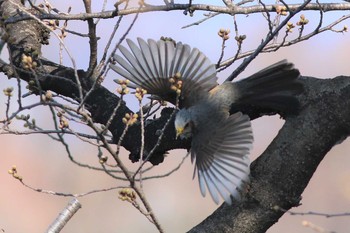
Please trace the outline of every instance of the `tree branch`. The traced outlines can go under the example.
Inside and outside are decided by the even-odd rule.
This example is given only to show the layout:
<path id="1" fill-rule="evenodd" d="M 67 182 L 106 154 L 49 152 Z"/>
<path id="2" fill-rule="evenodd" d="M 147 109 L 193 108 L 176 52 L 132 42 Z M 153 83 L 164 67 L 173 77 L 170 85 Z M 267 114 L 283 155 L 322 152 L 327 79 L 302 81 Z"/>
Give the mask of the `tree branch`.
<path id="1" fill-rule="evenodd" d="M 74 215 L 81 207 L 81 205 L 79 201 L 75 198 L 72 200 L 71 200 L 65 208 L 59 215 L 55 220 L 49 227 L 46 232 L 49 233 L 59 233 L 63 228 L 66 224 Z"/>
<path id="2" fill-rule="evenodd" d="M 92 13 L 85 13 L 64 15 L 60 14 L 44 14 L 42 13 L 36 17 L 42 19 L 72 20 L 78 20 L 99 19 L 97 18 L 106 19 L 113 18 L 116 16 L 128 15 L 138 13 L 142 13 L 162 11 L 170 11 L 187 10 L 190 6 L 189 4 L 168 4 L 166 5 L 160 5 L 158 6 L 148 5 L 141 8 L 136 7 L 115 11 L 107 11 Z M 220 6 L 201 4 L 192 4 L 191 9 L 194 11 L 199 11 L 216 12 L 224 14 L 235 15 L 241 14 L 245 15 L 250 14 L 266 12 L 276 12 L 276 5 L 267 5 L 263 6 L 259 5 L 249 6 L 237 6 L 233 8 L 229 8 L 225 6 Z M 312 11 L 319 10 L 321 5 L 324 12 L 333 11 L 339 11 L 350 10 L 350 3 L 324 3 L 320 4 L 314 3 L 310 3 L 302 10 L 308 11 Z M 23 15 L 10 18 L 6 19 L 4 23 L 14 23 L 19 21 L 31 19 L 27 16 Z M 301 4 L 289 4 L 289 10 L 293 11 L 299 8 Z"/>
<path id="3" fill-rule="evenodd" d="M 96 28 L 96 24 L 95 24 L 93 19 L 92 18 L 87 20 L 88 24 L 89 33 L 90 45 L 90 56 L 89 66 L 87 71 L 88 75 L 86 76 L 90 77 L 94 71 L 95 67 L 96 69 L 97 61 L 97 43 Z M 83 0 L 86 12 L 87 13 L 91 13 L 91 1 L 89 0 Z"/>
<path id="4" fill-rule="evenodd" d="M 295 10 L 289 13 L 289 15 L 284 19 L 282 23 L 277 26 L 274 31 L 272 31 L 272 27 L 270 26 L 270 30 L 267 36 L 264 41 L 260 44 L 250 56 L 244 60 L 244 62 L 240 64 L 238 68 L 233 72 L 232 72 L 226 80 L 227 81 L 231 81 L 239 75 L 249 64 L 267 45 L 280 31 L 288 22 L 291 18 L 299 12 L 305 9 L 305 8 L 311 0 L 307 0 Z M 263 5 L 264 9 L 266 9 L 265 12 L 267 12 L 266 5 Z M 270 21 L 269 20 L 269 25 L 270 25 Z"/>
<path id="5" fill-rule="evenodd" d="M 280 209 L 287 210 L 300 205 L 301 195 L 321 161 L 330 149 L 336 144 L 343 141 L 350 134 L 350 77 L 341 76 L 333 79 L 324 80 L 307 77 L 301 78 L 306 91 L 298 97 L 302 104 L 302 111 L 296 116 L 290 116 L 286 118 L 286 122 L 274 140 L 260 157 L 251 164 L 251 183 L 248 191 L 241 203 L 231 206 L 224 204 L 205 220 L 188 232 L 218 232 L 263 233 L 275 223 L 285 212 Z"/>

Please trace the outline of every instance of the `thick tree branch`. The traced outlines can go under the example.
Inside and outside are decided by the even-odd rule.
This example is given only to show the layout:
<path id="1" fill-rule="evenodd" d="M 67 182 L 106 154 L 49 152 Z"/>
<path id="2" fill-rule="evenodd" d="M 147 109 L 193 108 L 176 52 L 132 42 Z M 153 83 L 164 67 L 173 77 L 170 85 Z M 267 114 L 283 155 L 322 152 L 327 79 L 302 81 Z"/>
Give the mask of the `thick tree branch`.
<path id="1" fill-rule="evenodd" d="M 241 202 L 235 206 L 228 206 L 224 204 L 204 221 L 189 232 L 218 232 L 263 233 L 275 223 L 284 213 L 281 209 L 287 210 L 300 204 L 301 195 L 323 158 L 332 147 L 346 138 L 350 132 L 350 77 L 341 76 L 333 79 L 322 80 L 304 76 L 302 80 L 306 90 L 299 98 L 302 103 L 302 111 L 296 116 L 287 117 L 285 124 L 276 137 L 266 150 L 251 166 L 251 182 L 248 192 Z"/>
<path id="2" fill-rule="evenodd" d="M 162 11 L 169 11 L 188 10 L 190 6 L 189 4 L 169 4 L 167 5 L 162 5 L 156 6 L 150 5 L 140 8 L 131 8 L 115 11 L 117 10 L 93 13 L 89 13 L 73 14 L 66 15 L 42 14 L 38 15 L 38 18 L 43 19 L 72 20 L 80 20 L 97 19 L 99 18 L 104 19 L 113 18 L 116 16 L 128 15 L 130 14 L 151 12 Z M 263 6 L 259 5 L 249 6 L 238 6 L 231 8 L 224 6 L 220 6 L 201 4 L 192 4 L 190 8 L 194 11 L 202 11 L 215 12 L 232 15 L 236 15 L 241 14 L 245 15 L 250 14 L 266 12 L 276 12 L 276 5 L 267 5 Z M 320 4 L 314 3 L 310 3 L 302 10 L 307 11 L 311 11 L 320 10 L 321 5 L 323 12 L 334 11 L 339 11 L 350 10 L 350 3 L 324 3 Z M 24 15 L 6 19 L 4 23 L 14 23 L 23 20 L 27 20 L 31 18 L 27 16 Z M 290 4 L 288 8 L 292 11 L 296 10 L 302 4 Z"/>

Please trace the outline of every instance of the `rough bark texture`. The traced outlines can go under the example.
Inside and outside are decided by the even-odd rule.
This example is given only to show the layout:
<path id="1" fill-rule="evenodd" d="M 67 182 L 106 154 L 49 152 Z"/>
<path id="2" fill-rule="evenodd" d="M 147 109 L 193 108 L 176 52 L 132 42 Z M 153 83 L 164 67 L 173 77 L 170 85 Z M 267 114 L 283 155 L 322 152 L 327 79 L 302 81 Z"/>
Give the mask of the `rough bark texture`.
<path id="1" fill-rule="evenodd" d="M 280 218 L 285 213 L 276 206 L 286 210 L 299 204 L 301 195 L 319 164 L 330 149 L 349 135 L 350 127 L 350 77 L 337 77 L 332 79 L 322 80 L 304 76 L 301 80 L 305 87 L 305 92 L 298 97 L 301 103 L 301 110 L 298 114 L 291 116 L 285 116 L 286 122 L 282 129 L 267 149 L 251 166 L 251 183 L 246 194 L 243 198 L 242 202 L 233 207 L 224 204 L 205 220 L 189 232 L 264 232 Z M 22 69 L 21 58 L 22 54 L 36 54 L 39 66 L 36 70 L 36 75 L 40 83 L 42 90 L 51 90 L 60 94 L 77 100 L 78 92 L 73 69 L 50 62 L 40 57 L 41 43 L 45 43 L 47 35 L 42 27 L 33 20 L 27 20 L 4 26 L 3 27 L 8 36 L 8 42 L 13 66 L 7 65 L 4 61 L 0 61 L 0 70 L 10 77 L 15 77 L 14 66 L 19 78 L 27 82 L 34 79 L 33 74 Z M 86 107 L 90 112 L 94 121 L 102 124 L 106 123 L 119 100 L 117 96 L 101 86 L 97 86 L 86 100 Z M 165 131 L 164 137 L 159 147 L 150 160 L 154 165 L 163 161 L 163 155 L 166 151 L 177 148 L 189 148 L 189 141 L 175 140 L 173 123 Z M 145 151 L 149 152 L 158 140 L 159 133 L 173 110 L 164 109 L 160 118 L 147 122 L 145 132 Z M 134 161 L 138 160 L 139 148 L 140 127 L 136 125 L 129 130 L 122 144 L 130 153 L 130 159 Z M 109 129 L 117 142 L 124 127 L 120 120 L 126 112 L 132 112 L 123 102 Z M 0 13 L 3 19 L 18 15 L 16 8 L 11 2 L 5 0 L 0 2 Z M 92 87 L 92 82 L 83 70 L 78 73 L 85 94 Z M 248 114 L 253 118 L 262 114 L 270 114 L 266 110 L 258 109 L 250 109 Z"/>
<path id="2" fill-rule="evenodd" d="M 301 195 L 321 161 L 330 149 L 337 143 L 342 141 L 349 135 L 350 127 L 350 110 L 349 106 L 350 88 L 350 77 L 341 77 L 324 80 L 304 76 L 302 80 L 305 86 L 305 92 L 299 98 L 302 103 L 302 111 L 296 116 L 287 117 L 286 122 L 276 137 L 266 150 L 251 166 L 251 183 L 247 194 L 237 206 L 232 207 L 224 204 L 205 220 L 189 232 L 238 232 L 242 233 L 249 232 L 264 232 L 280 218 L 284 213 L 281 209 L 287 210 L 298 205 L 301 199 Z"/>

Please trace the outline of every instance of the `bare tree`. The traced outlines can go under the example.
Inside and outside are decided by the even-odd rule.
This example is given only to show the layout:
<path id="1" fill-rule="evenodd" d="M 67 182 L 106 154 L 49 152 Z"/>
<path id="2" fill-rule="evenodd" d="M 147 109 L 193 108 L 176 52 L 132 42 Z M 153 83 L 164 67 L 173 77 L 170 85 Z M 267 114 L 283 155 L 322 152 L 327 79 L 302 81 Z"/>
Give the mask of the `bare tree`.
<path id="1" fill-rule="evenodd" d="M 10 174 L 24 185 L 35 191 L 63 196 L 81 197 L 94 193 L 118 189 L 120 199 L 128 201 L 156 227 L 159 232 L 165 231 L 143 190 L 143 181 L 168 176 L 179 168 L 177 167 L 166 173 L 155 177 L 146 174 L 153 167 L 148 164 L 161 166 L 166 163 L 165 156 L 170 149 L 190 149 L 190 141 L 176 140 L 172 120 L 175 113 L 173 106 L 164 108 L 161 101 L 153 100 L 146 104 L 145 95 L 141 90 L 136 91 L 137 112 L 131 110 L 129 101 L 125 101 L 129 92 L 126 81 L 121 79 L 116 93 L 109 90 L 105 84 L 110 76 L 109 67 L 120 44 L 130 35 L 141 14 L 180 11 L 186 15 L 205 14 L 198 20 L 183 27 L 196 27 L 223 15 L 232 21 L 232 31 L 223 28 L 218 31 L 222 49 L 218 53 L 217 70 L 227 74 L 226 81 L 233 81 L 258 55 L 275 52 L 285 47 L 294 46 L 313 37 L 320 36 L 325 32 L 344 33 L 349 29 L 341 24 L 350 18 L 348 1 L 339 1 L 335 3 L 322 3 L 310 0 L 292 4 L 282 1 L 272 4 L 261 1 L 248 1 L 234 2 L 225 0 L 219 5 L 213 5 L 189 2 L 181 4 L 166 0 L 156 5 L 143 1 L 136 2 L 122 0 L 115 2 L 113 7 L 105 0 L 97 13 L 92 12 L 92 1 L 84 0 L 85 13 L 72 14 L 70 9 L 65 12 L 46 0 L 41 5 L 32 1 L 0 0 L 2 48 L 8 51 L 9 59 L 0 58 L 0 70 L 10 79 L 16 79 L 17 87 L 3 87 L 6 98 L 5 112 L 1 115 L 1 134 L 43 134 L 63 144 L 71 161 L 79 166 L 103 172 L 114 179 L 126 181 L 126 185 L 79 194 L 55 192 L 32 187 L 25 181 L 15 166 L 9 170 Z M 350 133 L 350 79 L 344 73 L 335 78 L 326 80 L 310 77 L 300 77 L 305 91 L 297 97 L 302 107 L 297 114 L 284 114 L 285 124 L 265 151 L 251 164 L 251 182 L 242 201 L 231 206 L 224 204 L 189 232 L 265 232 L 290 209 L 299 205 L 302 194 L 321 161 L 331 148 L 345 139 Z M 84 164 L 76 160 L 70 148 L 68 136 L 73 136 L 97 148 L 99 165 Z M 263 40 L 255 40 L 255 46 L 246 50 L 245 43 L 250 34 L 244 34 L 237 17 L 241 15 L 253 16 L 258 13 L 261 20 L 253 30 L 265 29 Z M 77 61 L 80 55 L 72 53 L 65 43 L 66 35 L 74 35 L 89 40 L 89 60 L 87 69 L 80 69 Z M 26 113 L 43 107 L 49 109 L 47 117 L 52 119 L 53 128 L 43 127 Z M 60 55 L 57 61 L 43 57 L 43 45 L 54 43 L 52 37 L 58 42 Z M 114 28 L 109 35 L 102 35 L 109 39 L 100 52 L 98 29 L 113 19 Z M 253 119 L 276 113 L 268 109 L 253 107 L 241 110 Z M 121 146 L 130 151 L 129 158 L 133 163 L 139 161 L 139 165 L 134 171 L 129 168 L 120 154 Z M 72 21 L 87 22 L 88 33 L 73 31 L 69 26 Z M 324 18 L 334 12 L 343 12 L 341 16 L 329 22 Z M 26 129 L 17 130 L 14 122 L 24 122 Z M 317 14 L 317 20 L 310 22 L 308 13 Z M 121 26 L 126 16 L 130 16 L 127 27 Z M 23 100 L 29 96 L 36 96 L 30 104 Z M 63 63 L 62 54 L 67 55 L 69 59 Z M 153 115 L 162 108 L 160 115 Z M 230 37 L 235 43 L 227 43 Z M 58 232 L 59 228 L 50 232 Z"/>

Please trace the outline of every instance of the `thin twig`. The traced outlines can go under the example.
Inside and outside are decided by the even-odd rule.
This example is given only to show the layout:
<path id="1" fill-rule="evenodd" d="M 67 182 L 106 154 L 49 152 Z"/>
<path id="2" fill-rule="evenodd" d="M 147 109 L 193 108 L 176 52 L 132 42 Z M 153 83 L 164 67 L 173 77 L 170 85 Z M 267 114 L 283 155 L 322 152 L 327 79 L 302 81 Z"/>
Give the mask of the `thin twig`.
<path id="1" fill-rule="evenodd" d="M 212 13 L 206 14 L 208 15 L 204 18 L 193 23 L 186 25 L 182 27 L 181 28 L 181 29 L 190 28 L 188 27 L 196 26 L 210 19 L 215 17 L 216 16 L 220 14 L 219 12 L 215 12 L 217 13 Z"/>
<path id="2" fill-rule="evenodd" d="M 68 25 L 68 20 L 65 20 L 63 24 L 63 27 L 60 28 L 61 35 L 60 37 L 62 40 L 63 42 L 63 40 L 66 36 L 66 29 Z M 59 59 L 60 63 L 58 64 L 62 65 L 63 63 L 63 53 L 62 53 L 64 48 L 63 47 L 62 43 L 60 43 L 59 46 Z M 68 10 L 68 14 L 70 13 L 71 9 L 70 7 Z"/>
<path id="3" fill-rule="evenodd" d="M 238 29 L 238 24 L 236 18 L 235 14 L 233 17 L 235 32 L 235 38 L 238 47 L 234 56 L 230 63 L 229 63 L 223 67 L 220 67 L 221 60 L 216 66 L 218 72 L 220 72 L 224 70 L 233 64 L 236 60 L 241 52 L 242 48 L 243 40 L 240 39 L 241 35 L 240 37 Z"/>
<path id="4" fill-rule="evenodd" d="M 17 102 L 19 106 L 19 108 L 22 108 L 22 96 L 21 98 L 22 94 L 21 85 L 21 80 L 18 75 L 16 75 L 17 85 L 17 91 L 18 93 Z"/>
<path id="5" fill-rule="evenodd" d="M 261 0 L 257 1 L 260 3 L 258 4 L 261 4 L 265 10 L 262 14 L 264 16 L 268 23 L 269 33 L 272 33 L 273 29 L 273 23 L 272 23 L 270 14 L 266 7 L 266 6 Z M 266 17 L 265 15 L 266 13 Z"/>
<path id="6" fill-rule="evenodd" d="M 106 8 L 107 2 L 107 0 L 104 0 L 103 3 L 102 7 L 101 12 L 104 12 Z M 95 23 L 97 25 L 99 23 L 100 19 L 97 19 Z"/>
<path id="7" fill-rule="evenodd" d="M 102 66 L 103 64 L 102 59 L 98 66 L 99 67 L 98 70 L 101 70 L 98 72 L 98 76 L 97 73 L 95 78 L 94 76 L 94 81 L 92 86 L 91 88 L 86 94 L 84 98 L 81 103 L 81 106 L 83 106 L 83 104 L 98 84 L 101 77 L 106 77 L 107 73 L 110 70 L 108 69 L 106 68 L 108 67 L 110 60 L 111 62 L 111 58 L 121 43 L 125 38 L 130 31 L 131 29 L 134 25 L 138 17 L 139 13 L 136 13 L 136 14 L 132 22 L 129 26 L 127 30 L 119 41 L 119 42 L 113 51 L 108 59 L 108 63 L 107 61 L 103 67 Z M 143 6 L 140 6 L 140 10 L 141 8 Z M 103 68 L 101 69 L 100 69 L 101 67 Z M 115 33 L 114 31 L 113 33 Z M 105 70 L 107 69 L 107 71 Z"/>
<path id="8" fill-rule="evenodd" d="M 278 26 L 277 26 L 273 32 L 269 34 L 266 38 L 256 49 L 249 57 L 245 59 L 243 63 L 241 63 L 239 67 L 233 72 L 230 75 L 226 80 L 227 81 L 231 81 L 239 75 L 248 65 L 252 60 L 254 60 L 257 55 L 261 53 L 261 52 L 266 46 L 282 28 L 283 27 L 287 24 L 290 19 L 299 12 L 304 9 L 305 6 L 311 2 L 311 0 L 307 0 L 300 6 L 294 11 L 288 15 L 284 21 Z"/>
<path id="9" fill-rule="evenodd" d="M 320 20 L 318 25 L 315 30 L 317 33 L 318 31 L 321 27 L 323 22 L 323 10 L 321 5 L 318 0 L 316 0 L 316 2 L 320 7 L 320 11 L 319 9 L 320 15 Z"/>
<path id="10" fill-rule="evenodd" d="M 9 112 L 11 100 L 11 95 L 10 93 L 7 97 L 6 106 L 5 115 L 7 124 L 9 124 L 11 120 L 10 120 L 9 116 Z"/>
<path id="11" fill-rule="evenodd" d="M 273 209 L 275 210 L 282 211 L 291 215 L 306 216 L 317 216 L 329 218 L 338 217 L 345 217 L 350 216 L 350 212 L 337 213 L 333 214 L 317 212 L 313 211 L 303 212 L 299 212 L 295 211 L 287 210 L 283 208 L 278 206 L 274 206 Z"/>
<path id="12" fill-rule="evenodd" d="M 89 41 L 90 49 L 89 64 L 86 74 L 87 72 L 87 77 L 88 77 L 92 76 L 97 64 L 97 43 L 96 28 L 96 24 L 94 23 L 94 19 L 89 19 L 87 20 L 88 26 Z M 85 8 L 86 13 L 90 13 L 92 12 L 91 5 L 91 0 L 83 0 Z"/>
<path id="13" fill-rule="evenodd" d="M 117 22 L 114 27 L 112 32 L 106 45 L 104 51 L 102 58 L 99 64 L 100 67 L 100 65 L 105 63 L 108 51 L 112 42 L 117 31 L 123 18 L 123 16 L 120 16 L 117 21 Z M 127 1 L 125 6 L 124 8 L 125 10 L 128 6 L 129 1 Z M 105 70 L 102 70 L 101 73 L 104 73 Z M 109 57 L 109 61 L 110 59 L 112 57 Z"/>
<path id="14" fill-rule="evenodd" d="M 119 166 L 130 183 L 130 185 L 135 191 L 140 198 L 142 202 L 149 214 L 154 224 L 158 230 L 160 232 L 164 232 L 164 231 L 152 209 L 150 204 L 149 203 L 142 190 L 136 186 L 133 178 L 130 174 L 128 170 L 117 154 L 111 147 L 106 140 L 104 136 L 105 135 L 100 134 L 101 140 L 103 143 L 105 148 L 114 158 L 118 166 Z M 98 134 L 99 134 L 99 130 L 95 127 L 91 119 L 88 115 L 84 114 L 86 116 L 84 116 L 87 120 L 90 127 Z"/>
<path id="15" fill-rule="evenodd" d="M 145 138 L 144 120 L 144 115 L 142 107 L 142 99 L 140 99 L 139 102 L 140 121 L 141 131 L 141 138 L 140 155 L 140 167 L 142 167 L 142 160 L 144 152 Z M 142 179 L 142 169 L 140 169 L 139 174 L 140 186 L 141 190 L 143 188 Z"/>
<path id="16" fill-rule="evenodd" d="M 112 122 L 117 112 L 120 107 L 122 102 L 123 102 L 123 96 L 124 96 L 122 93 L 121 95 L 116 106 L 113 110 L 112 113 L 109 118 L 105 125 L 105 126 L 103 130 L 102 132 L 101 130 L 101 133 L 105 133 L 108 129 Z"/>
<path id="17" fill-rule="evenodd" d="M 226 40 L 222 37 L 222 38 L 221 53 L 217 63 L 216 62 L 216 67 L 220 67 L 219 66 L 223 58 L 225 49 L 225 44 Z"/>
<path id="18" fill-rule="evenodd" d="M 125 39 L 127 35 L 128 35 L 135 23 L 139 16 L 140 11 L 138 11 L 135 15 L 133 19 L 133 20 L 129 26 L 126 31 L 119 40 L 118 42 L 113 49 L 109 57 L 102 70 L 101 71 L 101 75 L 102 73 L 104 77 L 105 76 L 107 75 L 107 72 L 105 72 L 109 64 L 112 60 L 112 58 L 116 52 L 120 45 Z M 142 5 L 140 5 L 139 10 L 143 9 L 142 8 Z"/>
<path id="19" fill-rule="evenodd" d="M 285 33 L 285 34 L 282 39 L 282 41 L 283 42 L 279 43 L 279 45 L 273 50 L 276 51 L 282 47 L 283 47 L 283 46 L 285 43 L 288 36 L 289 34 L 287 29 Z"/>
<path id="20" fill-rule="evenodd" d="M 340 18 L 334 22 L 320 29 L 317 33 L 314 31 L 300 38 L 285 42 L 283 45 L 279 44 L 275 44 L 267 45 L 261 52 L 261 53 L 265 53 L 272 52 L 278 47 L 285 47 L 290 46 L 295 44 L 309 39 L 317 34 L 319 34 L 329 30 L 333 31 L 333 27 L 340 23 L 341 22 L 350 18 L 350 13 L 349 15 L 345 15 Z M 237 59 L 241 59 L 249 56 L 253 54 L 256 50 L 253 50 L 242 53 L 237 57 Z M 226 66 L 232 62 L 233 58 L 229 58 L 221 63 L 219 67 L 223 67 Z M 339 31 L 343 33 L 343 30 Z"/>
<path id="21" fill-rule="evenodd" d="M 161 133 L 158 138 L 157 142 L 148 154 L 146 158 L 143 161 L 140 167 L 138 168 L 133 177 L 134 180 L 135 178 L 135 177 L 152 155 L 154 152 L 158 147 L 159 146 L 164 135 L 165 130 L 168 126 L 173 117 L 176 113 L 177 112 L 175 108 L 174 110 L 167 121 L 166 122 L 163 127 L 161 131 Z"/>

